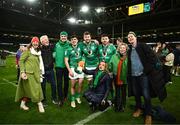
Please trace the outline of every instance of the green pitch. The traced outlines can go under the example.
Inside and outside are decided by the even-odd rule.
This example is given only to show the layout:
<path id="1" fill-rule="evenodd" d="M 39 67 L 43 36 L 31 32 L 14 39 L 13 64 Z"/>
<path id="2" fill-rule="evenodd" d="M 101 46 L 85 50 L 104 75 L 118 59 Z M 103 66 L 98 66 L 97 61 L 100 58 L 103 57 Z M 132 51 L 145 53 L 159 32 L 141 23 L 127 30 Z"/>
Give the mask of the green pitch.
<path id="1" fill-rule="evenodd" d="M 0 124 L 73 124 L 77 123 L 82 120 L 87 119 L 88 116 L 94 114 L 90 110 L 87 103 L 83 98 L 82 104 L 78 105 L 78 103 L 76 108 L 71 108 L 69 99 L 66 101 L 63 107 L 59 107 L 51 103 L 50 96 L 51 92 L 49 83 L 47 86 L 47 91 L 48 105 L 45 109 L 45 113 L 41 115 L 38 111 L 38 108 L 36 104 L 29 102 L 28 105 L 31 109 L 28 111 L 22 111 L 19 107 L 19 103 L 14 103 L 14 98 L 16 90 L 16 85 L 15 87 L 16 79 L 15 57 L 7 57 L 7 63 L 5 67 L 0 67 Z M 112 106 L 110 109 L 91 120 L 83 123 L 87 124 L 143 124 L 143 117 L 137 118 L 133 118 L 132 115 L 133 110 L 132 105 L 134 105 L 134 98 L 132 97 L 127 99 L 127 104 L 125 112 L 115 112 Z M 163 107 L 167 111 L 176 117 L 177 121 L 176 123 L 180 125 L 180 96 L 179 92 L 180 88 L 180 77 L 176 77 L 172 76 L 173 85 L 167 85 L 167 89 L 168 95 L 167 99 L 162 103 L 159 102 L 158 99 L 153 99 L 152 102 L 153 105 L 159 105 Z M 153 120 L 153 124 L 164 123 L 161 121 Z M 84 90 L 87 87 L 86 82 L 84 82 Z"/>

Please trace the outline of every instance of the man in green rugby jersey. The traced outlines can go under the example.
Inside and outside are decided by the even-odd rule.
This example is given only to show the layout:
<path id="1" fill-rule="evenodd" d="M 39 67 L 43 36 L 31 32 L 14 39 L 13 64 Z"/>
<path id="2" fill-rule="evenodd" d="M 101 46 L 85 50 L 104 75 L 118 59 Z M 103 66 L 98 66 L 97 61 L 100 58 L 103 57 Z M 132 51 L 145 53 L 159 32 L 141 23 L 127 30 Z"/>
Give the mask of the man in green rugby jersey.
<path id="1" fill-rule="evenodd" d="M 116 53 L 116 47 L 111 43 L 110 42 L 109 36 L 106 34 L 102 34 L 101 36 L 101 40 L 102 44 L 98 46 L 98 50 L 100 62 L 103 61 L 106 63 L 109 63 L 112 56 L 113 55 Z M 110 72 L 110 84 L 109 82 L 110 86 L 110 91 L 112 100 L 114 100 L 114 96 L 113 83 L 113 76 Z"/>
<path id="2" fill-rule="evenodd" d="M 82 87 L 82 83 L 84 78 L 84 73 L 82 71 L 82 67 L 78 65 L 82 65 L 79 63 L 83 63 L 82 60 L 82 53 L 81 49 L 78 45 L 78 40 L 77 36 L 73 35 L 71 38 L 71 44 L 67 50 L 65 52 L 65 56 L 64 61 L 65 59 L 65 64 L 69 72 L 69 77 L 71 80 L 71 107 L 75 108 L 76 106 L 76 105 L 75 101 L 76 99 L 79 104 L 81 103 L 80 96 L 81 91 Z M 75 88 L 75 87 L 77 80 L 78 82 L 78 87 L 77 94 Z"/>
<path id="3" fill-rule="evenodd" d="M 91 35 L 87 30 L 85 33 L 84 31 L 83 38 L 84 40 L 81 45 L 82 50 L 84 58 L 85 58 L 85 66 L 87 70 L 93 70 L 97 68 L 95 67 L 97 67 L 99 63 L 98 54 L 98 46 L 97 42 L 93 41 L 92 42 Z M 91 81 L 93 77 L 92 75 L 87 75 L 87 73 L 85 76 L 87 79 L 89 83 Z"/>

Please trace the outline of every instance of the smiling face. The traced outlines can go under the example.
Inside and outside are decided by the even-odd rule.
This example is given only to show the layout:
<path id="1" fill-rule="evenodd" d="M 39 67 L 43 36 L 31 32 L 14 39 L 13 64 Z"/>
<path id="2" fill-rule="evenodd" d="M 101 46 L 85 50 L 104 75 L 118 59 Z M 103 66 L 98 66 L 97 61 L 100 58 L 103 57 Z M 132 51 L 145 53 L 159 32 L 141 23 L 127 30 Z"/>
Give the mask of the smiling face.
<path id="1" fill-rule="evenodd" d="M 63 42 L 67 41 L 67 36 L 65 35 L 60 35 L 60 40 Z"/>
<path id="2" fill-rule="evenodd" d="M 42 45 L 47 46 L 49 45 L 49 41 L 48 37 L 43 37 L 43 39 L 41 41 Z"/>
<path id="3" fill-rule="evenodd" d="M 74 46 L 76 46 L 78 42 L 78 40 L 75 36 L 74 38 L 71 38 L 71 44 Z"/>
<path id="4" fill-rule="evenodd" d="M 137 43 L 137 38 L 132 34 L 128 34 L 128 42 L 135 47 Z"/>
<path id="5" fill-rule="evenodd" d="M 109 42 L 109 37 L 107 36 L 103 36 L 105 37 L 101 37 L 101 41 L 103 45 L 107 45 Z"/>
<path id="6" fill-rule="evenodd" d="M 120 54 L 125 55 L 127 51 L 127 49 L 126 45 L 120 45 L 120 46 L 119 50 Z"/>
<path id="7" fill-rule="evenodd" d="M 99 70 L 100 70 L 104 71 L 106 67 L 106 63 L 104 62 L 100 62 L 99 66 Z"/>
<path id="8" fill-rule="evenodd" d="M 32 42 L 32 45 L 34 49 L 37 49 L 39 46 L 39 42 Z"/>
<path id="9" fill-rule="evenodd" d="M 83 38 L 86 43 L 89 43 L 91 40 L 91 35 L 89 33 L 88 35 L 84 35 Z"/>

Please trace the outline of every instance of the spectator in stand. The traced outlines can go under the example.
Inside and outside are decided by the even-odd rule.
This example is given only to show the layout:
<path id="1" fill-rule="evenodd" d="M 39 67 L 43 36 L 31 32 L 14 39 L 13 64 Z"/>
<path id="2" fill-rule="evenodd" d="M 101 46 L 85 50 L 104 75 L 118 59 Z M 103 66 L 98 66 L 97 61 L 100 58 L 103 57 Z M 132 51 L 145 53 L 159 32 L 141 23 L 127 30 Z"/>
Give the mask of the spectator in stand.
<path id="1" fill-rule="evenodd" d="M 42 101 L 44 106 L 47 106 L 46 89 L 46 84 L 48 81 L 51 85 L 51 99 L 53 104 L 58 104 L 57 100 L 56 85 L 55 77 L 54 72 L 54 67 L 53 50 L 54 47 L 51 43 L 50 45 L 49 39 L 47 35 L 44 35 L 40 37 L 41 45 L 42 43 L 41 49 L 42 57 L 44 65 L 45 72 L 44 76 L 42 84 L 41 82 L 43 92 L 44 100 Z"/>
<path id="2" fill-rule="evenodd" d="M 40 49 L 39 50 L 40 45 L 38 37 L 33 37 L 27 51 L 23 52 L 22 57 L 21 55 L 19 63 L 20 67 L 21 78 L 19 81 L 17 88 L 15 99 L 16 103 L 17 101 L 21 101 L 20 108 L 27 111 L 29 108 L 30 107 L 26 106 L 27 101 L 30 100 L 38 104 L 38 108 L 40 113 L 44 113 L 45 111 L 43 105 L 41 101 L 44 99 L 43 96 L 42 87 L 41 89 L 42 76 L 44 73 L 44 67 Z"/>

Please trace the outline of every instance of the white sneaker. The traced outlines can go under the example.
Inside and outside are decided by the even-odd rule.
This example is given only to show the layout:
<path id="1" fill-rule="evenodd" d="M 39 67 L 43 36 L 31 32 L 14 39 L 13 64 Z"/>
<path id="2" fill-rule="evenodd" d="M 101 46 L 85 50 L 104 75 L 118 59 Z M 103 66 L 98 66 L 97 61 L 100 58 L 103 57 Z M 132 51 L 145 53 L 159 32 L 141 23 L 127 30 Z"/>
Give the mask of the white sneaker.
<path id="1" fill-rule="evenodd" d="M 25 105 L 22 106 L 20 106 L 20 108 L 26 111 L 30 110 L 28 109 L 30 108 Z"/>
<path id="2" fill-rule="evenodd" d="M 81 105 L 81 101 L 80 98 L 76 98 L 76 99 L 79 105 L 80 103 Z"/>
<path id="3" fill-rule="evenodd" d="M 39 102 L 38 104 L 38 108 L 40 113 L 44 113 L 45 112 L 42 102 Z"/>
<path id="4" fill-rule="evenodd" d="M 75 101 L 71 101 L 71 107 L 75 108 L 76 106 Z"/>
<path id="5" fill-rule="evenodd" d="M 28 108 L 25 104 L 26 102 L 25 101 L 21 101 L 20 108 L 21 109 L 25 110 L 25 111 L 29 110 L 29 106 Z"/>
<path id="6" fill-rule="evenodd" d="M 59 103 L 55 100 L 52 100 L 52 103 L 56 105 Z"/>

